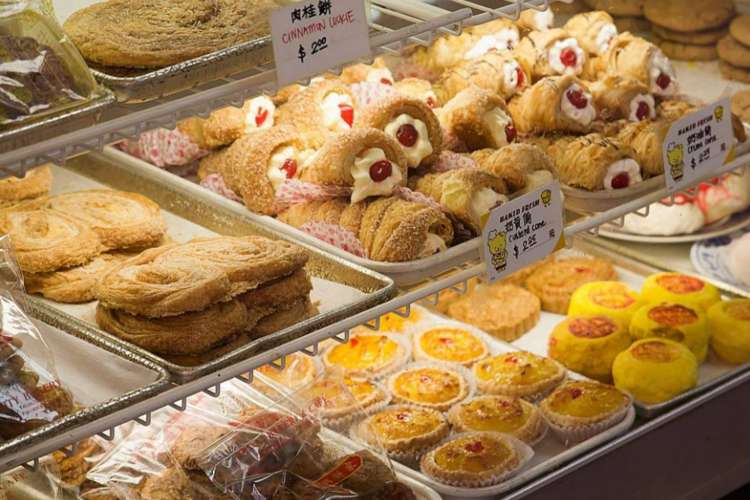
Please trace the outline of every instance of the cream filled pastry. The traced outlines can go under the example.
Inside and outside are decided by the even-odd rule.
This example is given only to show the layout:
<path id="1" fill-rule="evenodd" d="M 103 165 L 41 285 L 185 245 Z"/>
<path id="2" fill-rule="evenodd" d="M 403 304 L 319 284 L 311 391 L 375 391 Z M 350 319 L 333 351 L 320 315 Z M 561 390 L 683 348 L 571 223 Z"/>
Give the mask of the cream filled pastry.
<path id="1" fill-rule="evenodd" d="M 656 106 L 654 98 L 649 92 L 648 87 L 636 80 L 613 75 L 606 75 L 602 78 L 590 84 L 590 88 L 594 103 L 602 119 L 610 121 L 624 119 L 635 122 L 656 118 Z"/>
<path id="2" fill-rule="evenodd" d="M 611 46 L 603 57 L 603 63 L 607 74 L 635 80 L 646 86 L 651 93 L 660 96 L 671 96 L 676 94 L 678 90 L 675 71 L 669 60 L 657 46 L 643 39 L 626 32 L 619 35 L 613 40 Z"/>
<path id="3" fill-rule="evenodd" d="M 558 74 L 570 73 L 577 74 L 581 73 L 585 59 L 585 54 L 574 38 L 569 38 L 554 42 L 548 51 L 548 62 L 553 71 Z"/>
<path id="4" fill-rule="evenodd" d="M 435 90 L 441 102 L 447 102 L 461 91 L 471 86 L 476 86 L 499 95 L 505 99 L 509 99 L 524 89 L 530 82 L 530 78 L 517 59 L 510 53 L 503 53 L 491 52 L 480 58 L 463 63 L 443 73 L 440 78 L 435 84 Z"/>
<path id="5" fill-rule="evenodd" d="M 595 11 L 574 15 L 565 25 L 564 29 L 576 38 L 581 47 L 591 54 L 598 56 L 602 55 L 607 52 L 618 33 L 617 27 L 615 26 L 613 18 L 607 13 L 603 11 Z"/>
<path id="6" fill-rule="evenodd" d="M 546 77 L 535 84 L 519 96 L 510 101 L 508 108 L 518 131 L 522 134 L 556 132 L 573 132 L 580 133 L 588 131 L 597 114 L 591 94 L 586 90 L 583 83 L 571 75 L 559 77 Z"/>
<path id="7" fill-rule="evenodd" d="M 386 85 L 393 85 L 395 80 L 391 72 L 386 65 L 382 58 L 378 57 L 374 61 L 372 65 L 362 64 L 354 64 L 343 69 L 339 78 L 343 83 L 350 84 L 363 82 L 380 83 Z"/>
<path id="8" fill-rule="evenodd" d="M 513 142 L 517 136 L 516 129 L 512 119 L 507 110 L 504 100 L 498 95 L 475 86 L 471 86 L 463 90 L 443 106 L 438 116 L 444 129 L 464 143 L 469 150 L 488 148 L 499 148 Z"/>
<path id="9" fill-rule="evenodd" d="M 335 92 L 331 92 L 325 95 L 321 103 L 323 123 L 325 127 L 333 132 L 342 132 L 348 130 L 352 126 L 354 117 L 353 110 L 353 101 L 350 95 Z"/>
<path id="10" fill-rule="evenodd" d="M 355 157 L 354 164 L 351 169 L 351 174 L 354 180 L 351 202 L 356 203 L 370 196 L 391 195 L 395 187 L 402 184 L 403 176 L 399 168 L 394 166 L 392 162 L 387 158 L 385 152 L 379 148 L 369 148 L 362 151 Z"/>
<path id="11" fill-rule="evenodd" d="M 397 81 L 394 85 L 397 92 L 403 96 L 418 99 L 425 103 L 429 108 L 433 109 L 439 107 L 440 103 L 431 83 L 427 80 L 413 77 L 410 77 Z"/>
<path id="12" fill-rule="evenodd" d="M 521 12 L 518 24 L 521 28 L 530 31 L 546 31 L 553 28 L 555 17 L 550 7 L 549 9 L 542 10 L 528 9 Z"/>
<path id="13" fill-rule="evenodd" d="M 242 109 L 230 106 L 213 111 L 206 119 L 194 118 L 183 120 L 178 124 L 178 128 L 189 136 L 191 140 L 205 149 L 217 149 L 231 144 L 245 134 L 261 129 L 268 129 L 274 125 L 276 107 L 271 99 L 266 96 L 258 96 L 244 102 Z"/>
<path id="14" fill-rule="evenodd" d="M 274 120 L 276 107 L 271 99 L 266 96 L 259 96 L 245 102 L 243 109 L 245 112 L 245 134 L 260 129 L 266 129 L 271 128 L 274 124 Z"/>
<path id="15" fill-rule="evenodd" d="M 705 217 L 701 211 L 691 199 L 681 194 L 677 194 L 673 203 L 668 199 L 650 205 L 648 213 L 645 217 L 633 214 L 627 214 L 624 219 L 623 230 L 630 233 L 645 235 L 651 235 L 668 236 L 686 234 L 691 234 L 705 226 Z"/>
<path id="16" fill-rule="evenodd" d="M 273 151 L 269 160 L 268 165 L 267 176 L 276 190 L 286 181 L 298 177 L 301 170 L 305 164 L 315 153 L 311 150 L 299 150 L 293 145 L 281 145 Z"/>
<path id="17" fill-rule="evenodd" d="M 513 50 L 519 42 L 519 35 L 517 30 L 509 29 L 504 29 L 495 34 L 489 35 L 485 35 L 478 39 L 474 45 L 465 53 L 464 58 L 468 60 L 476 59 L 483 56 L 488 53 L 493 52 L 501 52 Z"/>
<path id="18" fill-rule="evenodd" d="M 523 66 L 529 69 L 534 80 L 549 76 L 567 74 L 577 75 L 582 72 L 586 61 L 586 55 L 576 39 L 570 36 L 566 31 L 559 29 L 552 29 L 547 31 L 540 31 L 532 32 L 520 42 L 516 50 L 516 54 Z"/>
<path id="19" fill-rule="evenodd" d="M 571 120 L 581 124 L 586 127 L 596 118 L 596 110 L 592 104 L 592 96 L 580 84 L 574 83 L 567 88 L 568 89 L 564 92 L 564 96 L 561 100 L 561 112 Z"/>

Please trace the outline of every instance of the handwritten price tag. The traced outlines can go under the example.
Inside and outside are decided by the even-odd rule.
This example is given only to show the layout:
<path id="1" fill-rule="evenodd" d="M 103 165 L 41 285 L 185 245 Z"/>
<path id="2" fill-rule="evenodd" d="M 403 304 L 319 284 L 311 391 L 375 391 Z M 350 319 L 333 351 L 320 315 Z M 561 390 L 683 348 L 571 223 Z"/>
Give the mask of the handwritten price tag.
<path id="1" fill-rule="evenodd" d="M 673 123 L 664 141 L 663 158 L 667 188 L 671 191 L 676 191 L 694 184 L 698 178 L 703 177 L 722 166 L 730 155 L 734 139 L 731 114 L 731 100 L 727 98 L 705 107 Z"/>
<path id="2" fill-rule="evenodd" d="M 367 19 L 363 0 L 317 0 L 299 2 L 280 8 L 271 14 L 271 28 L 274 54 L 277 71 L 277 83 L 281 86 L 321 73 L 328 69 L 354 60 L 370 54 Z"/>
<path id="3" fill-rule="evenodd" d="M 482 234 L 483 257 L 487 266 L 488 280 L 492 282 L 502 278 L 528 265 L 545 257 L 555 250 L 563 234 L 563 213 L 559 182 L 552 182 L 500 206 L 492 210 L 487 217 Z"/>

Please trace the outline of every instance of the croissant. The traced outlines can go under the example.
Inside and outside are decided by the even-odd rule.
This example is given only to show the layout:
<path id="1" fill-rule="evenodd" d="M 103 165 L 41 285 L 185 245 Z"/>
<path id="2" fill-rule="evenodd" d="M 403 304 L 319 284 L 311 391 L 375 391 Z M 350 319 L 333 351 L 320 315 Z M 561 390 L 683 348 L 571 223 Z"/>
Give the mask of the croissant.
<path id="1" fill-rule="evenodd" d="M 287 102 L 277 109 L 275 123 L 279 125 L 288 125 L 297 129 L 306 147 L 315 150 L 321 148 L 329 138 L 339 133 L 347 131 L 352 127 L 355 118 L 354 97 L 349 87 L 335 80 L 322 80 L 292 95 Z"/>
<path id="2" fill-rule="evenodd" d="M 603 57 L 606 63 L 606 73 L 636 80 L 643 84 L 654 94 L 661 96 L 670 96 L 676 94 L 678 90 L 676 80 L 676 74 L 669 60 L 657 46 L 643 39 L 626 32 L 619 35 L 614 39 L 610 47 Z"/>
<path id="3" fill-rule="evenodd" d="M 593 11 L 575 15 L 565 24 L 564 29 L 569 33 L 576 38 L 580 46 L 590 54 L 599 56 L 604 54 L 609 48 L 613 40 L 618 34 L 617 28 L 611 15 L 604 11 Z"/>
<path id="4" fill-rule="evenodd" d="M 507 187 L 501 179 L 483 171 L 471 169 L 456 169 L 445 172 L 427 174 L 422 177 L 411 179 L 410 184 L 411 188 L 428 196 L 447 208 L 458 219 L 465 224 L 477 234 L 481 232 L 483 216 L 496 206 L 507 201 Z"/>
<path id="5" fill-rule="evenodd" d="M 442 130 L 437 117 L 433 111 L 419 99 L 397 96 L 379 100 L 360 110 L 354 124 L 354 128 L 375 128 L 383 131 L 397 142 L 405 155 L 408 167 L 429 166 L 436 161 L 442 148 Z"/>
<path id="6" fill-rule="evenodd" d="M 542 148 L 527 143 L 514 143 L 499 149 L 483 149 L 471 153 L 471 158 L 475 160 L 481 169 L 501 179 L 507 186 L 510 193 L 528 190 L 552 180 L 552 174 L 555 170 L 554 164 L 551 159 Z"/>
<path id="7" fill-rule="evenodd" d="M 641 166 L 645 177 L 653 177 L 664 173 L 663 160 L 663 144 L 671 126 L 671 122 L 664 120 L 656 120 L 652 121 L 647 121 L 631 123 L 622 128 L 616 138 L 625 144 L 629 144 L 633 151 L 635 158 Z"/>
<path id="8" fill-rule="evenodd" d="M 371 196 L 390 195 L 396 187 L 406 185 L 407 173 L 407 160 L 398 142 L 380 130 L 372 128 L 357 128 L 345 133 L 340 134 L 328 142 L 315 156 L 303 170 L 300 176 L 302 181 L 325 185 L 350 186 L 354 189 L 350 200 L 355 203 Z"/>
<path id="9" fill-rule="evenodd" d="M 490 52 L 476 59 L 464 62 L 446 71 L 436 83 L 434 89 L 440 102 L 447 102 L 461 91 L 473 85 L 493 93 L 497 94 L 506 99 L 510 98 L 522 90 L 530 81 L 530 77 L 510 52 Z"/>
<path id="10" fill-rule="evenodd" d="M 575 38 L 562 29 L 553 29 L 546 31 L 538 31 L 532 32 L 520 42 L 515 50 L 516 57 L 531 75 L 534 81 L 549 76 L 567 74 L 579 75 L 582 71 L 586 60 L 585 53 Z"/>
<path id="11" fill-rule="evenodd" d="M 445 131 L 461 140 L 471 150 L 486 148 L 499 148 L 514 141 L 516 137 L 516 129 L 506 107 L 505 101 L 498 95 L 473 86 L 461 91 L 452 99 L 444 105 L 438 115 L 441 124 Z"/>
<path id="12" fill-rule="evenodd" d="M 571 75 L 548 77 L 539 81 L 519 96 L 510 101 L 508 108 L 518 132 L 525 134 L 553 132 L 569 132 L 582 133 L 588 131 L 597 114 L 591 94 L 587 91 L 584 83 Z"/>
<path id="13" fill-rule="evenodd" d="M 654 98 L 650 93 L 647 87 L 635 80 L 614 75 L 606 75 L 600 80 L 591 83 L 589 87 L 594 100 L 594 104 L 599 113 L 601 118 L 607 121 L 626 119 L 630 121 L 639 121 L 656 118 L 656 104 Z"/>
<path id="14" fill-rule="evenodd" d="M 358 203 L 350 204 L 343 200 L 314 201 L 296 205 L 279 215 L 279 219 L 295 227 L 300 227 L 309 222 L 322 222 L 339 225 L 353 233 L 362 244 L 369 259 L 391 262 L 404 262 L 431 255 L 435 252 L 446 248 L 453 241 L 453 227 L 450 221 L 443 213 L 436 209 L 423 204 L 404 200 L 396 197 L 387 197 L 367 200 Z"/>
<path id="15" fill-rule="evenodd" d="M 394 86 L 397 92 L 404 96 L 418 99 L 423 101 L 426 105 L 432 109 L 439 107 L 440 103 L 434 91 L 431 83 L 427 80 L 413 77 L 409 77 L 395 82 Z"/>

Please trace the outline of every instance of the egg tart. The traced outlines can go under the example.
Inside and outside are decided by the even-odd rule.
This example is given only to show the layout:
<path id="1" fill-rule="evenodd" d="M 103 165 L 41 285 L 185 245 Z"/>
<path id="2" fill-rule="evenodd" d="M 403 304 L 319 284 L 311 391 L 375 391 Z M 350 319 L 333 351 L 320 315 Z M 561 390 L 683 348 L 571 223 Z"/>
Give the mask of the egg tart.
<path id="1" fill-rule="evenodd" d="M 488 347 L 482 338 L 468 329 L 453 325 L 439 325 L 417 332 L 413 339 L 413 350 L 415 359 L 419 360 L 458 363 L 468 367 L 475 362 L 486 357 L 489 353 Z"/>
<path id="2" fill-rule="evenodd" d="M 482 431 L 497 432 L 511 435 L 531 446 L 537 443 L 544 437 L 547 427 L 539 409 L 533 404 L 523 399 L 508 396 L 492 395 L 482 395 L 467 400 L 452 407 L 448 413 L 448 420 L 456 432 Z"/>
<path id="3" fill-rule="evenodd" d="M 750 299 L 735 299 L 730 301 L 716 303 L 709 309 L 707 314 L 711 335 L 711 345 L 716 353 L 722 360 L 734 364 L 750 362 Z"/>
<path id="4" fill-rule="evenodd" d="M 592 315 L 601 315 L 617 319 L 627 327 L 633 315 L 641 305 L 638 294 L 628 288 L 626 284 L 614 281 L 597 281 L 582 285 L 573 293 L 567 315 L 573 316 Z"/>
<path id="5" fill-rule="evenodd" d="M 609 263 L 603 260 L 589 257 L 555 258 L 539 267 L 526 281 L 527 289 L 541 299 L 542 310 L 559 314 L 566 314 L 569 308 L 571 297 L 580 286 L 590 282 L 613 280 L 617 277 L 614 267 Z"/>
<path id="6" fill-rule="evenodd" d="M 446 411 L 453 405 L 463 400 L 473 392 L 473 388 L 470 376 L 463 368 L 457 366 L 451 367 L 427 363 L 414 363 L 391 375 L 388 382 L 388 388 L 392 395 L 394 402 L 421 406 L 441 411 Z"/>
<path id="7" fill-rule="evenodd" d="M 470 432 L 457 435 L 425 454 L 420 461 L 420 467 L 422 472 L 433 479 L 442 483 L 459 487 L 482 487 L 500 483 L 515 474 L 533 454 L 530 448 L 519 441 L 501 433 L 489 432 Z"/>
<path id="8" fill-rule="evenodd" d="M 319 415 L 323 423 L 329 427 L 340 429 L 348 424 L 355 418 L 368 414 L 381 408 L 388 403 L 389 399 L 384 389 L 379 385 L 368 380 L 353 378 L 348 376 L 340 377 L 332 373 L 331 375 L 320 378 L 307 387 L 301 390 L 299 396 L 312 405 L 319 409 Z"/>
<path id="9" fill-rule="evenodd" d="M 312 382 L 318 374 L 318 366 L 314 358 L 300 353 L 294 353 L 286 356 L 285 366 L 279 369 L 276 365 L 267 364 L 257 369 L 256 371 L 274 382 L 294 391 Z"/>
<path id="10" fill-rule="evenodd" d="M 392 458 L 407 463 L 414 463 L 431 447 L 435 445 L 449 435 L 450 427 L 442 413 L 433 409 L 404 405 L 394 405 L 381 410 L 371 415 L 359 423 L 355 425 L 352 434 L 356 437 L 371 445 L 381 445 Z"/>
<path id="11" fill-rule="evenodd" d="M 644 305 L 636 312 L 630 325 L 630 335 L 637 340 L 652 337 L 667 338 L 684 344 L 693 352 L 698 363 L 702 363 L 707 356 L 710 333 L 708 329 L 708 324 L 704 310 L 695 304 L 672 303 L 664 302 Z"/>
<path id="12" fill-rule="evenodd" d="M 341 373 L 355 377 L 364 377 L 364 378 L 385 376 L 403 365 L 411 354 L 406 343 L 400 341 L 396 338 L 386 334 L 374 333 L 360 333 L 352 336 L 346 344 L 336 344 L 327 349 L 322 357 L 326 368 L 339 370 Z"/>
<path id="13" fill-rule="evenodd" d="M 628 330 L 624 324 L 615 318 L 602 315 L 584 315 L 582 316 L 570 316 L 555 327 L 548 340 L 548 355 L 573 371 L 602 382 L 611 382 L 611 370 L 615 357 L 621 352 L 629 347 L 631 340 Z"/>
<path id="14" fill-rule="evenodd" d="M 540 409 L 550 427 L 563 443 L 574 443 L 583 441 L 615 425 L 624 419 L 631 405 L 631 397 L 612 386 L 593 381 L 576 380 L 563 383 L 540 403 Z"/>
<path id="15" fill-rule="evenodd" d="M 527 352 L 518 351 L 502 354 L 482 360 L 474 364 L 472 369 L 478 389 L 485 393 L 520 397 L 532 401 L 537 400 L 542 397 L 563 381 L 566 376 L 566 369 L 556 361 Z"/>
<path id="16" fill-rule="evenodd" d="M 613 379 L 616 387 L 633 395 L 638 401 L 648 404 L 655 404 L 667 401 L 694 387 L 698 380 L 698 364 L 692 352 L 683 344 L 663 338 L 650 338 L 634 342 L 629 349 L 618 355 L 613 365 Z"/>
<path id="17" fill-rule="evenodd" d="M 648 277 L 642 287 L 641 297 L 643 301 L 652 302 L 672 302 L 697 305 L 707 310 L 713 304 L 720 301 L 720 292 L 716 287 L 696 277 L 677 273 L 658 273 Z"/>

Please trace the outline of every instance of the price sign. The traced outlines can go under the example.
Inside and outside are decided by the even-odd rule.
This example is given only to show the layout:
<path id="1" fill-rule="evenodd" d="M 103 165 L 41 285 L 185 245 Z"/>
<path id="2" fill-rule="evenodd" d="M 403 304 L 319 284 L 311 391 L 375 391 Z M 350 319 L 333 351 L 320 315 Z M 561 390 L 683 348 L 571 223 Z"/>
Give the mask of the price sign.
<path id="1" fill-rule="evenodd" d="M 306 77 L 318 74 L 332 67 L 340 65 L 370 54 L 367 19 L 363 0 L 321 0 L 303 1 L 280 8 L 271 14 L 271 29 L 278 85 L 285 85 Z"/>
<path id="2" fill-rule="evenodd" d="M 726 98 L 692 113 L 673 123 L 664 141 L 663 158 L 667 188 L 670 192 L 679 190 L 694 184 L 698 178 L 704 177 L 723 165 L 729 156 L 733 146 L 734 137 L 732 123 L 730 98 Z"/>
<path id="3" fill-rule="evenodd" d="M 488 278 L 490 282 L 500 279 L 526 266 L 547 256 L 557 248 L 563 233 L 563 214 L 559 182 L 552 182 L 500 206 L 492 210 L 487 217 L 482 234 L 483 257 L 487 266 Z"/>

